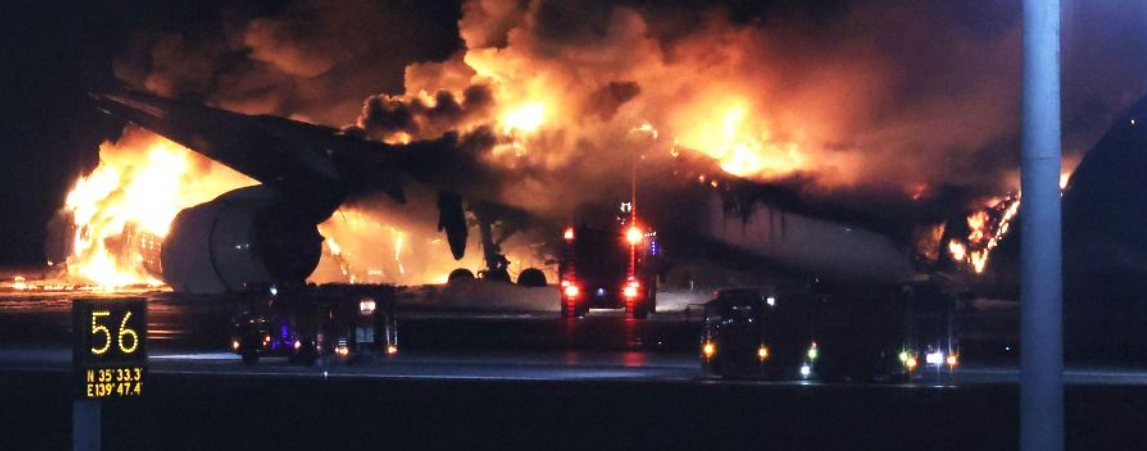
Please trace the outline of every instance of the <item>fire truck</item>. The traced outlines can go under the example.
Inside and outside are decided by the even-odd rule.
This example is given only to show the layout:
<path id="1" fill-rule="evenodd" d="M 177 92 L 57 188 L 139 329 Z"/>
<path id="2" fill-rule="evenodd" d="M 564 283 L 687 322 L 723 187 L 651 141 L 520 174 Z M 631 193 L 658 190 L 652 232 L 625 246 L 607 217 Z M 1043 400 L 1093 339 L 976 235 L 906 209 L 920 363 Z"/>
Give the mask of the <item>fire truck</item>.
<path id="1" fill-rule="evenodd" d="M 241 356 L 244 363 L 252 364 L 267 356 L 286 356 L 289 362 L 308 365 L 335 359 L 351 363 L 380 355 L 395 355 L 398 351 L 397 326 L 394 308 L 395 288 L 387 285 L 352 285 L 333 284 L 280 290 L 271 287 L 267 292 L 271 295 L 246 295 L 246 304 L 233 320 L 232 351 Z"/>
<path id="2" fill-rule="evenodd" d="M 659 252 L 656 232 L 649 230 L 637 221 L 635 215 L 629 215 L 624 219 L 618 220 L 612 228 L 600 228 L 584 225 L 567 227 L 564 232 L 559 265 L 561 316 L 565 318 L 581 317 L 587 314 L 590 308 L 624 309 L 628 317 L 643 319 L 655 312 L 657 291 L 656 264 Z"/>

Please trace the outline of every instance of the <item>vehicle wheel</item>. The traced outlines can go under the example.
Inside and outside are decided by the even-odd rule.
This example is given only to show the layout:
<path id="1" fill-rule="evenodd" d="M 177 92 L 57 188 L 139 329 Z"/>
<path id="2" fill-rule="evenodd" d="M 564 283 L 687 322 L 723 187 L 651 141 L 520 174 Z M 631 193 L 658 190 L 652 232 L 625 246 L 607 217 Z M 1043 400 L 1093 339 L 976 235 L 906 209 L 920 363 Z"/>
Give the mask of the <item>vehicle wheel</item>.
<path id="1" fill-rule="evenodd" d="M 457 268 L 449 273 L 447 283 L 452 283 L 458 280 L 473 280 L 475 277 L 474 273 L 469 270 L 465 268 Z"/>
<path id="2" fill-rule="evenodd" d="M 735 379 L 738 374 L 736 366 L 728 359 L 719 359 L 714 363 L 716 363 L 714 372 L 722 378 L 725 379 Z"/>
<path id="3" fill-rule="evenodd" d="M 649 314 L 650 306 L 649 300 L 640 302 L 634 303 L 632 307 L 631 316 L 636 319 L 647 319 Z"/>
<path id="4" fill-rule="evenodd" d="M 827 382 L 843 382 L 846 380 L 847 370 L 845 363 L 837 358 L 825 358 L 823 355 L 817 363 L 816 372 L 821 380 Z"/>
<path id="5" fill-rule="evenodd" d="M 374 357 L 373 353 L 363 351 L 353 352 L 347 360 L 347 366 L 355 366 L 363 364 L 367 364 L 374 361 Z"/>
<path id="6" fill-rule="evenodd" d="M 303 346 L 295 352 L 290 353 L 288 356 L 288 363 L 293 364 L 297 364 L 307 366 L 311 366 L 315 365 L 316 360 L 319 356 L 313 344 L 308 342 L 304 342 Z"/>
<path id="7" fill-rule="evenodd" d="M 520 273 L 518 279 L 518 284 L 523 286 L 532 288 L 545 287 L 547 283 L 544 272 L 536 268 L 527 268 Z"/>
<path id="8" fill-rule="evenodd" d="M 507 283 L 511 283 L 511 279 L 509 273 L 504 269 L 493 269 L 489 270 L 480 271 L 479 274 L 484 280 L 495 281 Z"/>
<path id="9" fill-rule="evenodd" d="M 853 383 L 870 383 L 877 380 L 877 373 L 871 365 L 856 364 L 850 374 L 850 378 Z"/>

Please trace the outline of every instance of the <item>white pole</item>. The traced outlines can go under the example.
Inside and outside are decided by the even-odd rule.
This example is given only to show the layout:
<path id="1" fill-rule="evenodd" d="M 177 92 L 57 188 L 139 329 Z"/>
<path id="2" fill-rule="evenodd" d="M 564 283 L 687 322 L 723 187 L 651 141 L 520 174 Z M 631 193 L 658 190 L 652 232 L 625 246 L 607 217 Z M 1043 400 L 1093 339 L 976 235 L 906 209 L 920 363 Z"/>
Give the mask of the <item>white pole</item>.
<path id="1" fill-rule="evenodd" d="M 1062 331 L 1062 221 L 1059 182 L 1061 150 L 1060 49 L 1061 0 L 1023 0 L 1024 77 L 1023 94 L 1023 149 L 1021 173 L 1022 205 L 1021 270 L 1021 340 L 1020 449 L 1024 451 L 1062 451 L 1064 447 L 1063 337 Z"/>

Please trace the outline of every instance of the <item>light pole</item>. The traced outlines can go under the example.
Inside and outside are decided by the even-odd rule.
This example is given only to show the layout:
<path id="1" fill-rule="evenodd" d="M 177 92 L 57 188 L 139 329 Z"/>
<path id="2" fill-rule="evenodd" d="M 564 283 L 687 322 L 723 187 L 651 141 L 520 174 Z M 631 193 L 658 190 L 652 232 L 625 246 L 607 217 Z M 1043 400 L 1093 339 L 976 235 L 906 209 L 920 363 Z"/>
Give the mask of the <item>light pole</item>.
<path id="1" fill-rule="evenodd" d="M 1060 46 L 1061 0 L 1023 0 L 1024 79 L 1023 84 L 1023 150 L 1021 166 L 1022 213 L 1021 259 L 1021 345 L 1020 430 L 1020 449 L 1024 451 L 1062 451 L 1064 447 L 1064 420 L 1062 302 L 1062 220 L 1059 183 L 1061 149 Z"/>

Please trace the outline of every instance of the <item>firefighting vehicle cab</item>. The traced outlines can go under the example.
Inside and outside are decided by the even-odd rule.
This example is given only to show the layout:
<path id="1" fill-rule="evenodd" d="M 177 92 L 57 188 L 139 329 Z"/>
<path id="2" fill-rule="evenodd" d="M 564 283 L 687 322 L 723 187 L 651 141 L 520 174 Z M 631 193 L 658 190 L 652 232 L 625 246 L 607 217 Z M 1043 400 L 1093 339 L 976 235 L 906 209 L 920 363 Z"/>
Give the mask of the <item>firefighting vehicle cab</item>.
<path id="1" fill-rule="evenodd" d="M 567 227 L 564 232 L 559 265 L 561 316 L 567 318 L 584 316 L 591 308 L 624 309 L 627 316 L 643 319 L 656 311 L 657 279 L 655 263 L 659 252 L 656 233 L 647 229 L 635 219 L 635 215 L 627 215 L 624 219 L 618 220 L 613 228 L 597 228 L 586 225 Z"/>

